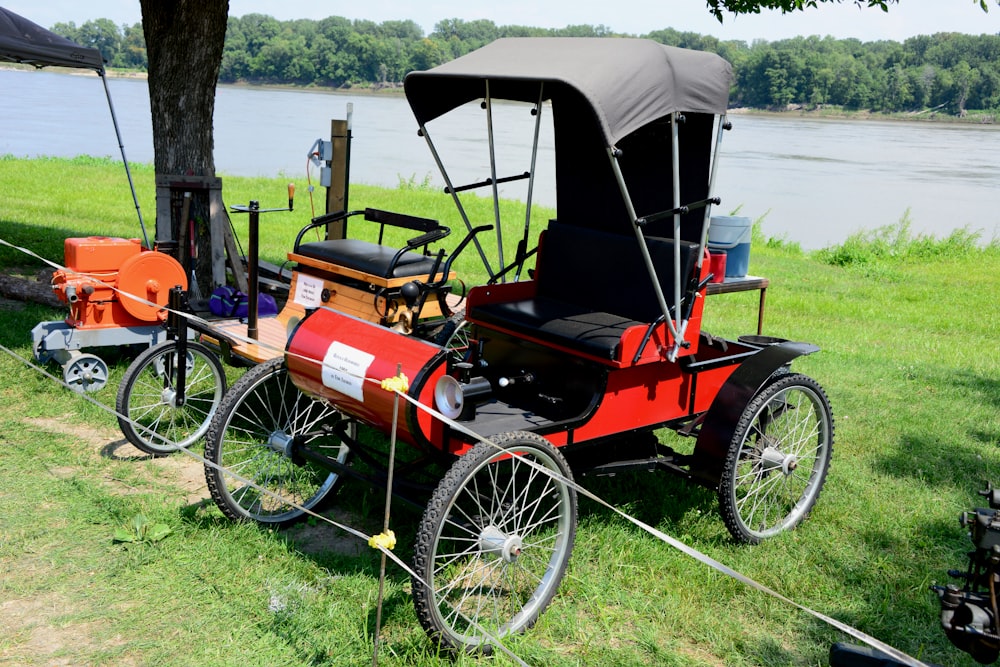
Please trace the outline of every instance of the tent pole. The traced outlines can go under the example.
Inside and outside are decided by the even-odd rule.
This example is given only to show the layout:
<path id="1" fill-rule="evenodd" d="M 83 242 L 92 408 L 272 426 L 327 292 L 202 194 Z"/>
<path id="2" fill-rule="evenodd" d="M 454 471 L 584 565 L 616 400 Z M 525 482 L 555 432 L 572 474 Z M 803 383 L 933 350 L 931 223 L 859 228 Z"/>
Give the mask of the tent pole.
<path id="1" fill-rule="evenodd" d="M 153 247 L 150 243 L 144 223 L 134 184 L 126 156 L 124 147 L 118 123 L 114 109 L 104 69 L 103 68 L 98 72 L 102 80 L 106 94 L 112 119 L 130 188 L 137 213 L 145 247 L 152 249 Z"/>

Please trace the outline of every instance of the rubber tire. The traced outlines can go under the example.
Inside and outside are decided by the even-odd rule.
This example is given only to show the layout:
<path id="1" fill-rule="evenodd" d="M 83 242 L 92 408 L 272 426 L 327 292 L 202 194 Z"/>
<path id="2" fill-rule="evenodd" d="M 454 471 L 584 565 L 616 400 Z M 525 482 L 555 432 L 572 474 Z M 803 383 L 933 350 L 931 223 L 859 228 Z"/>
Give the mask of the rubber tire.
<path id="1" fill-rule="evenodd" d="M 155 457 L 164 456 L 195 443 L 204 435 L 226 391 L 227 383 L 222 363 L 210 349 L 198 343 L 188 342 L 187 347 L 190 364 L 186 373 L 185 402 L 180 408 L 172 407 L 170 395 L 176 388 L 176 365 L 172 365 L 169 379 L 165 375 L 165 361 L 171 356 L 176 364 L 176 341 L 167 341 L 142 351 L 130 365 L 123 376 L 116 399 L 119 426 L 126 439 L 137 448 Z"/>
<path id="2" fill-rule="evenodd" d="M 252 521 L 271 526 L 286 526 L 307 516 L 305 511 L 265 493 L 233 476 L 238 475 L 265 489 L 314 512 L 337 486 L 341 476 L 312 462 L 293 460 L 288 450 L 279 451 L 270 444 L 298 438 L 312 450 L 321 452 L 343 464 L 348 460 L 349 448 L 335 436 L 323 430 L 324 425 L 346 419 L 338 409 L 299 392 L 290 379 L 283 358 L 278 357 L 251 368 L 227 393 L 206 434 L 205 458 L 214 465 L 205 465 L 206 481 L 212 497 L 225 516 L 236 521 Z M 348 425 L 350 437 L 355 436 L 356 422 Z"/>
<path id="3" fill-rule="evenodd" d="M 470 351 L 469 329 L 471 325 L 465 320 L 464 311 L 452 315 L 434 335 L 432 342 L 448 349 L 449 360 L 452 364 L 464 361 L 469 355 Z"/>
<path id="4" fill-rule="evenodd" d="M 508 452 L 516 451 L 568 480 L 573 480 L 570 468 L 562 454 L 542 437 L 528 432 L 510 432 L 491 437 L 494 446 L 481 442 L 459 458 L 440 481 L 429 502 L 416 537 L 414 571 L 424 581 L 412 578 L 414 603 L 419 620 L 431 639 L 448 651 L 492 652 L 491 640 L 482 629 L 497 639 L 531 628 L 552 599 L 566 570 L 571 553 L 577 525 L 577 492 L 564 481 L 549 477 Z M 485 551 L 484 532 L 492 526 L 499 541 L 524 540 L 523 549 L 511 561 L 501 553 Z M 479 608 L 473 614 L 480 628 L 453 614 L 452 600 L 437 594 L 450 586 L 450 594 L 464 604 L 476 599 Z M 469 582 L 471 577 L 480 577 L 456 593 L 455 579 L 446 581 L 440 567 L 447 567 L 454 575 Z M 529 521 L 542 516 L 529 532 L 511 530 L 527 516 Z M 466 558 L 460 567 L 454 555 L 456 541 L 465 543 Z M 516 494 L 510 498 L 509 468 L 525 483 L 516 485 Z M 503 586 L 483 589 L 495 571 Z M 531 545 L 534 538 L 552 542 L 551 546 Z M 473 499 L 472 488 L 478 490 L 480 501 Z"/>
<path id="5" fill-rule="evenodd" d="M 796 527 L 808 516 L 820 494 L 829 468 L 834 442 L 834 422 L 826 394 L 816 381 L 802 374 L 780 373 L 772 377 L 747 405 L 740 418 L 728 450 L 718 491 L 721 515 L 733 538 L 740 542 L 753 544 Z M 746 503 L 748 497 L 762 493 L 756 505 L 748 510 Z M 761 437 L 771 438 L 761 449 Z M 762 510 L 765 514 L 759 518 L 754 515 Z"/>

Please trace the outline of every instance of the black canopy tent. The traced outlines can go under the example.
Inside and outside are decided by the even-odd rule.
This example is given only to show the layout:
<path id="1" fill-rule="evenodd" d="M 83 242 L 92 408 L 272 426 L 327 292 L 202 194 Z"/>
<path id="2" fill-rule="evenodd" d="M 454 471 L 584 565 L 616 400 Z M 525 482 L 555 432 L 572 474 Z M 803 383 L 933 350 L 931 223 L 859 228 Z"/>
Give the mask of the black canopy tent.
<path id="1" fill-rule="evenodd" d="M 29 64 L 39 68 L 50 66 L 68 67 L 93 70 L 101 77 L 130 187 L 145 245 L 151 247 L 149 242 L 125 152 L 107 81 L 103 59 L 99 50 L 82 46 L 50 31 L 0 6 L 0 62 L 11 62 Z"/>

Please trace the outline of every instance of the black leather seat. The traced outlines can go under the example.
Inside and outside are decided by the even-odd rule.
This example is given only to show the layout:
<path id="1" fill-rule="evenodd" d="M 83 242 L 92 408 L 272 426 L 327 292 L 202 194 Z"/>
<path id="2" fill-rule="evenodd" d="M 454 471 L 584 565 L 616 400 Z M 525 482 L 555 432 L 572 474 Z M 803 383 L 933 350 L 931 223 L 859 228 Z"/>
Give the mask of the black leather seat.
<path id="1" fill-rule="evenodd" d="M 399 249 L 357 239 L 335 239 L 301 244 L 296 252 L 303 256 L 385 278 L 395 278 L 428 275 L 434 267 L 435 258 L 411 251 L 403 252 L 393 265 L 393 260 Z"/>
<path id="2" fill-rule="evenodd" d="M 543 237 L 536 266 L 537 293 L 532 299 L 475 305 L 470 308 L 469 318 L 476 322 L 526 334 L 538 340 L 560 345 L 605 359 L 619 360 L 621 335 L 631 326 L 651 324 L 662 314 L 635 235 L 618 234 L 563 224 L 551 221 Z M 670 304 L 674 288 L 674 239 L 646 236 L 646 244 L 665 297 Z M 698 245 L 680 240 L 681 276 L 683 282 L 691 275 L 696 263 Z"/>

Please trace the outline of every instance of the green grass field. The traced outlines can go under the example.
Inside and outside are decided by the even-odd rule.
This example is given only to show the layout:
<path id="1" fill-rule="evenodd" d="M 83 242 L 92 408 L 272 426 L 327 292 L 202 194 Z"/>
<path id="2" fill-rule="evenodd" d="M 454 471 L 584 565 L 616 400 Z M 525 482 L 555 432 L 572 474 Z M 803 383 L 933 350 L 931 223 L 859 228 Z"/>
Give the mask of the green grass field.
<path id="1" fill-rule="evenodd" d="M 950 644 L 938 625 L 938 603 L 928 586 L 947 580 L 947 569 L 964 567 L 970 544 L 956 518 L 982 501 L 976 494 L 987 479 L 1000 483 L 1000 244 L 961 231 L 944 240 L 913 237 L 904 221 L 822 252 L 806 253 L 784 242 L 755 238 L 750 272 L 770 278 L 764 334 L 817 343 L 822 352 L 796 361 L 793 368 L 817 379 L 829 394 L 836 421 L 836 443 L 828 482 L 810 519 L 798 529 L 755 547 L 734 545 L 719 517 L 714 493 L 662 474 L 637 473 L 584 481 L 587 487 L 613 504 L 797 602 L 852 625 L 922 660 L 947 666 L 976 664 Z M 200 467 L 179 454 L 153 462 L 122 446 L 114 417 L 6 354 L 0 353 L 0 637 L 0 665 L 371 665 L 379 554 L 319 521 L 275 532 L 228 522 L 198 487 Z M 830 644 L 850 639 L 809 615 L 699 564 L 594 503 L 582 500 L 575 550 L 558 596 L 533 630 L 508 642 L 512 651 L 530 665 L 826 665 Z M 101 159 L 28 160 L 0 157 L 0 238 L 60 263 L 66 236 L 139 236 L 134 208 L 121 165 Z M 405 572 L 389 566 L 379 658 L 380 665 L 514 665 L 505 657 L 439 657 L 416 621 Z M 352 208 L 372 206 L 441 219 L 460 232 L 449 198 L 416 186 L 392 191 L 352 184 Z M 712 296 L 706 305 L 704 329 L 725 337 L 754 332 L 757 293 Z M 0 344 L 30 360 L 30 330 L 39 321 L 63 319 L 64 311 L 3 301 L 0 307 Z M 383 494 L 351 481 L 341 490 L 329 515 L 368 532 L 380 530 Z M 279 264 L 310 212 L 302 196 L 294 213 L 269 215 L 262 233 L 262 258 Z M 226 203 L 282 204 L 286 179 L 223 177 Z M 419 513 L 397 506 L 392 517 L 402 559 L 409 560 Z M 113 540 L 139 514 L 171 531 L 161 539 Z M 111 406 L 130 356 L 109 350 L 110 382 L 92 398 Z M 154 212 L 152 167 L 137 165 L 133 171 L 149 228 Z M 2 271 L 41 264 L 0 246 Z M 514 232 L 523 225 L 523 206 L 511 202 L 506 212 Z M 471 206 L 476 223 L 493 219 L 490 204 Z M 471 251 L 458 270 L 480 281 Z"/>

